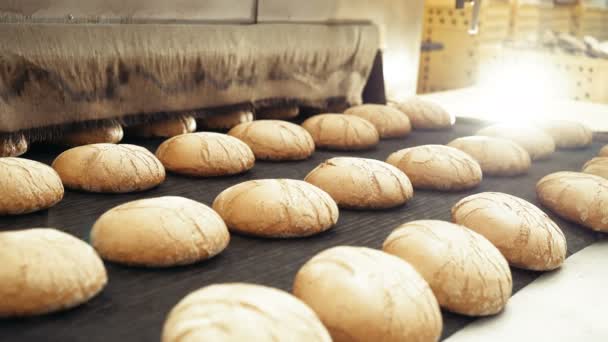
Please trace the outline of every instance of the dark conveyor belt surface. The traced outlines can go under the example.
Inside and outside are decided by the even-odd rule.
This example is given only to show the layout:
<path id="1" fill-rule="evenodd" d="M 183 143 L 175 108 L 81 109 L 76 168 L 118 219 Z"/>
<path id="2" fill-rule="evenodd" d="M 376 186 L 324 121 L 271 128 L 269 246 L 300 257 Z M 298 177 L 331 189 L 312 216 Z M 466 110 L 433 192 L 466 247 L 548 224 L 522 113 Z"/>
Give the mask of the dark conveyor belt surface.
<path id="1" fill-rule="evenodd" d="M 592 147 L 584 150 L 556 152 L 549 160 L 534 162 L 529 175 L 512 178 L 485 178 L 480 186 L 470 191 L 455 193 L 442 193 L 430 191 L 416 191 L 413 199 L 403 207 L 379 211 L 357 211 L 341 210 L 338 225 L 332 230 L 310 238 L 286 240 L 266 240 L 233 235 L 229 246 L 223 253 L 211 260 L 191 266 L 167 269 L 132 268 L 106 263 L 109 275 L 109 284 L 101 294 L 86 304 L 66 312 L 28 319 L 0 320 L 0 341 L 85 341 L 89 342 L 116 341 L 159 341 L 164 320 L 170 309 L 189 292 L 209 284 L 224 282 L 251 282 L 291 290 L 292 281 L 299 267 L 317 252 L 336 245 L 353 245 L 380 248 L 384 239 L 398 224 L 417 219 L 433 219 L 450 220 L 450 207 L 464 196 L 483 191 L 501 191 L 520 197 L 540 206 L 535 196 L 535 183 L 547 173 L 563 170 L 579 171 L 584 162 L 596 155 L 602 144 L 595 142 Z M 303 179 L 307 173 L 324 160 L 338 155 L 347 155 L 385 160 L 390 153 L 405 147 L 426 144 L 445 144 L 457 137 L 469 135 L 482 127 L 478 123 L 460 122 L 450 131 L 415 131 L 405 139 L 383 140 L 375 150 L 352 153 L 318 151 L 307 161 L 278 163 L 257 162 L 253 170 L 241 176 L 209 179 L 188 178 L 169 174 L 166 182 L 159 187 L 147 192 L 124 195 L 102 195 L 67 191 L 63 201 L 49 210 L 24 216 L 0 218 L 0 230 L 40 227 L 54 227 L 68 232 L 87 241 L 94 221 L 107 210 L 119 204 L 136 199 L 169 195 L 184 196 L 210 205 L 217 194 L 228 187 L 246 180 L 265 178 L 286 178 Z M 569 255 L 601 239 L 601 235 L 565 221 L 549 213 L 562 229 L 567 237 Z M 450 335 L 474 319 L 444 312 L 444 338 Z M 37 147 L 23 157 L 49 163 L 62 151 L 53 148 Z M 533 280 L 541 273 L 513 269 L 514 293 Z M 154 152 L 161 140 L 127 140 L 123 142 L 143 145 Z"/>

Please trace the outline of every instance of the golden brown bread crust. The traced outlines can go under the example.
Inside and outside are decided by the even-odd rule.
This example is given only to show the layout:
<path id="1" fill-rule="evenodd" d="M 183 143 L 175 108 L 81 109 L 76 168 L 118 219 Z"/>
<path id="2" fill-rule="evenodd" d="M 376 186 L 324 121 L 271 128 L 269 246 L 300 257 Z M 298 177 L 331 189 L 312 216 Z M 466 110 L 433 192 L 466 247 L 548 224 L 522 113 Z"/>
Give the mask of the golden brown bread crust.
<path id="1" fill-rule="evenodd" d="M 256 119 L 262 119 L 285 120 L 292 119 L 298 116 L 300 112 L 298 105 L 288 106 L 267 107 L 256 110 Z"/>
<path id="2" fill-rule="evenodd" d="M 528 152 L 532 160 L 548 159 L 555 150 L 555 143 L 552 137 L 540 129 L 531 126 L 504 124 L 496 124 L 484 128 L 478 131 L 475 135 L 480 136 L 486 136 L 497 137 L 511 140 L 518 144 Z"/>
<path id="3" fill-rule="evenodd" d="M 165 171 L 163 165 L 154 155 L 144 148 L 139 146 L 126 144 L 93 144 L 72 148 L 62 153 L 55 159 L 52 165 L 59 175 L 65 187 L 76 190 L 95 192 L 124 193 L 142 191 L 155 187 L 162 183 L 165 178 Z"/>
<path id="4" fill-rule="evenodd" d="M 593 158 L 585 163 L 582 169 L 582 172 L 602 177 L 603 178 L 608 179 L 608 157 L 597 157 Z"/>
<path id="5" fill-rule="evenodd" d="M 311 135 L 317 148 L 323 148 L 337 150 L 362 150 L 369 149 L 377 145 L 379 141 L 379 136 L 378 132 L 373 124 L 365 119 L 350 115 L 336 114 L 318 114 L 304 121 L 302 125 Z"/>
<path id="6" fill-rule="evenodd" d="M 403 149 L 393 153 L 387 158 L 386 162 L 396 167 L 407 175 L 415 188 L 426 189 L 431 189 L 443 191 L 456 191 L 473 188 L 478 185 L 482 179 L 482 171 L 480 165 L 469 155 L 457 149 L 442 145 L 423 145 L 414 147 Z"/>
<path id="7" fill-rule="evenodd" d="M 16 134 L 11 137 L 3 139 L 0 143 L 0 157 L 17 157 L 27 152 L 29 145 L 28 141 L 24 134 Z"/>
<path id="8" fill-rule="evenodd" d="M 496 314 L 504 308 L 511 294 L 512 288 L 511 273 L 507 262 L 500 252 L 484 237 L 465 227 L 448 222 L 435 220 L 420 220 L 406 223 L 400 226 L 390 234 L 383 244 L 383 251 L 396 255 L 412 264 L 430 285 L 440 305 L 450 311 L 471 316 L 480 316 Z"/>
<path id="9" fill-rule="evenodd" d="M 593 134 L 592 130 L 585 125 L 579 122 L 562 120 L 548 120 L 537 125 L 554 139 L 556 147 L 563 149 L 570 149 L 583 148 L 589 146 L 592 142 Z"/>
<path id="10" fill-rule="evenodd" d="M 276 120 L 257 120 L 252 122 L 240 124 L 230 130 L 228 134 L 241 140 L 249 146 L 257 159 L 278 161 L 283 160 L 300 160 L 305 159 L 311 156 L 315 149 L 315 144 L 312 137 L 305 129 L 298 125 L 286 121 Z"/>
<path id="11" fill-rule="evenodd" d="M 437 341 L 442 331 L 442 319 L 437 301 L 427 283 L 408 263 L 393 256 L 371 248 L 339 246 L 322 251 L 309 260 L 298 272 L 294 280 L 293 293 L 311 307 L 319 316 L 331 334 L 334 342 L 367 341 Z"/>
<path id="12" fill-rule="evenodd" d="M 491 192 L 485 192 L 469 196 L 461 200 L 452 207 L 452 221 L 475 231 L 485 237 L 499 249 L 511 265 L 521 268 L 539 271 L 551 270 L 561 266 L 566 257 L 567 247 L 566 240 L 562 231 L 547 215 L 534 205 L 520 198 L 503 193 Z"/>
<path id="13" fill-rule="evenodd" d="M 564 219 L 578 223 L 595 231 L 608 232 L 608 180 L 594 175 L 577 172 L 556 172 L 543 177 L 536 185 L 536 190 L 537 196 L 542 205 L 550 209 Z"/>
<path id="14" fill-rule="evenodd" d="M 241 110 L 232 112 L 221 114 L 210 115 L 203 118 L 199 118 L 197 121 L 197 125 L 202 129 L 219 130 L 228 130 L 242 123 L 249 122 L 253 122 L 253 112 L 246 110 Z"/>
<path id="15" fill-rule="evenodd" d="M 64 193 L 64 187 L 58 174 L 50 167 L 42 163 L 22 158 L 6 157 L 0 159 L 0 188 L 3 192 L 0 196 L 0 215 L 16 215 L 29 213 L 48 208 L 53 206 L 62 200 Z"/>
<path id="16" fill-rule="evenodd" d="M 390 138 L 405 137 L 410 133 L 412 128 L 408 116 L 404 113 L 393 107 L 385 105 L 371 104 L 366 104 L 352 107 L 343 112 L 344 114 L 357 116 L 367 120 L 373 124 L 377 130 L 380 138 Z"/>
<path id="17" fill-rule="evenodd" d="M 194 132 L 196 131 L 197 127 L 196 121 L 194 117 L 190 115 L 180 115 L 179 117 L 172 119 L 156 121 L 156 122 L 129 127 L 128 132 L 130 134 L 141 137 L 163 137 L 168 138 L 183 134 Z"/>
<path id="18" fill-rule="evenodd" d="M 243 182 L 225 190 L 217 196 L 213 203 L 213 209 L 219 213 L 231 231 L 262 237 L 281 238 L 302 237 L 317 234 L 333 227 L 337 222 L 339 214 L 337 205 L 327 193 L 317 187 L 303 181 L 288 179 L 263 179 Z"/>
<path id="19" fill-rule="evenodd" d="M 102 215 L 95 223 L 91 232 L 91 244 L 104 259 L 129 265 L 152 267 L 167 267 L 194 263 L 213 257 L 225 249 L 229 242 L 230 236 L 227 227 L 219 215 L 204 204 L 183 197 L 167 196 L 132 201 L 113 208 Z"/>
<path id="20" fill-rule="evenodd" d="M 157 148 L 156 155 L 167 170 L 177 173 L 191 176 L 202 177 L 224 176 L 238 174 L 251 169 L 255 163 L 255 157 L 249 146 L 237 138 L 224 134 L 208 132 L 198 132 L 176 136 L 165 141 Z"/>
<path id="21" fill-rule="evenodd" d="M 405 174 L 393 166 L 377 160 L 361 158 L 345 157 L 336 157 L 325 161 L 314 169 L 305 177 L 305 181 L 315 185 L 327 192 L 341 208 L 364 209 L 379 209 L 395 207 L 404 204 L 413 197 L 413 190 L 411 182 Z"/>
<path id="22" fill-rule="evenodd" d="M 209 341 L 279 341 L 302 342 L 332 342 L 329 334 L 316 315 L 311 309 L 294 296 L 280 290 L 259 285 L 240 283 L 226 283 L 207 286 L 191 293 L 181 300 L 171 311 L 164 325 L 161 342 Z"/>
<path id="23" fill-rule="evenodd" d="M 527 151 L 513 141 L 500 138 L 481 136 L 469 136 L 455 139 L 446 145 L 458 149 L 468 154 L 480 164 L 483 174 L 487 175 L 502 176 L 513 176 L 527 173 L 531 165 L 531 159 Z"/>
<path id="24" fill-rule="evenodd" d="M 0 274 L 0 317 L 13 317 L 38 315 L 66 309 L 82 304 L 98 294 L 107 283 L 107 274 L 102 261 L 88 244 L 72 236 L 54 229 L 43 228 L 25 230 L 0 232 L 0 260 L 2 260 L 2 270 Z"/>
<path id="25" fill-rule="evenodd" d="M 409 117 L 411 124 L 414 129 L 437 130 L 446 129 L 450 128 L 455 122 L 455 117 L 453 116 L 440 106 L 430 101 L 422 99 L 418 97 L 412 97 L 403 102 L 397 103 L 394 106 Z"/>
<path id="26" fill-rule="evenodd" d="M 92 128 L 81 129 L 73 132 L 68 133 L 61 137 L 58 141 L 61 144 L 74 147 L 83 145 L 103 143 L 117 144 L 123 139 L 124 133 L 123 129 L 119 122 L 115 120 L 109 121 L 107 126 Z"/>

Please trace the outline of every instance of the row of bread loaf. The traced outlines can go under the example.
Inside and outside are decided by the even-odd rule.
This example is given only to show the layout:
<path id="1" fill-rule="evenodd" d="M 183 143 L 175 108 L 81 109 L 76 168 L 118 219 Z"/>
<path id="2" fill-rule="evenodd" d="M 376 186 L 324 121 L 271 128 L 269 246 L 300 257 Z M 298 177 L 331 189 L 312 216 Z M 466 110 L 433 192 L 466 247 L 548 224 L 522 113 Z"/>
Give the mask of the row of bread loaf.
<path id="1" fill-rule="evenodd" d="M 549 270 L 559 267 L 565 258 L 566 242 L 560 229 L 540 210 L 528 202 L 506 194 L 482 193 L 461 199 L 452 209 L 453 223 L 432 220 L 412 221 L 398 227 L 384 240 L 383 249 L 387 254 L 367 248 L 342 246 L 331 248 L 316 255 L 299 270 L 294 281 L 293 294 L 310 307 L 279 291 L 245 284 L 214 285 L 200 290 L 188 296 L 173 309 L 166 323 L 163 337 L 165 341 L 179 341 L 185 332 L 204 339 L 218 337 L 223 326 L 231 326 L 225 340 L 246 336 L 267 336 L 277 334 L 279 340 L 328 340 L 323 324 L 335 340 L 435 340 L 440 336 L 442 325 L 438 305 L 450 311 L 473 316 L 495 314 L 503 309 L 511 293 L 512 281 L 507 262 L 516 267 L 535 270 Z M 244 222 L 239 220 L 232 224 L 235 215 L 216 203 L 228 200 L 223 191 L 214 202 L 217 213 L 200 203 L 179 197 L 152 198 L 123 204 L 103 214 L 92 228 L 91 243 L 103 258 L 130 265 L 160 266 L 181 265 L 206 259 L 220 252 L 228 245 L 229 234 L 222 216 L 230 229 L 241 233 Z M 18 316 L 45 313 L 75 306 L 91 298 L 102 290 L 108 280 L 103 264 L 88 245 L 64 233 L 49 228 L 0 233 L 0 240 L 6 248 L 0 253 L 9 260 L 7 274 L 15 273 L 2 287 L 4 301 L 0 309 L 1 316 Z M 292 233 L 300 230 L 298 218 L 309 214 L 307 207 L 319 202 L 318 207 L 333 206 L 324 213 L 317 208 L 317 221 L 332 225 L 337 219 L 337 209 L 329 196 L 313 186 L 295 180 L 265 180 L 243 189 L 249 192 L 239 209 L 257 209 L 260 204 L 255 192 L 268 192 L 277 187 L 290 194 L 269 201 L 273 210 L 264 215 L 280 216 L 285 203 L 293 200 L 303 204 L 292 214 Z M 233 324 L 238 318 L 258 324 Z M 26 276 L 33 286 L 24 286 L 21 279 Z M 300 197 L 292 198 L 293 193 L 300 193 Z"/>
<path id="2" fill-rule="evenodd" d="M 324 163 L 314 170 L 307 176 L 307 180 L 314 184 L 318 183 L 319 188 L 315 189 L 303 182 L 287 180 L 276 180 L 256 181 L 243 183 L 226 190 L 218 197 L 214 203 L 214 207 L 220 213 L 231 230 L 237 231 L 248 234 L 256 234 L 264 236 L 301 236 L 322 231 L 332 226 L 338 218 L 337 208 L 332 209 L 332 197 L 341 207 L 368 208 L 378 208 L 394 206 L 401 204 L 411 198 L 411 185 L 407 186 L 408 183 L 407 176 L 402 177 L 399 170 L 381 162 L 357 158 L 335 158 Z M 506 208 L 518 208 L 517 205 L 521 206 L 520 210 L 515 214 L 511 213 L 513 217 L 518 217 L 522 216 L 522 212 L 532 211 L 532 218 L 527 218 L 526 224 L 520 222 L 518 226 L 520 230 L 519 236 L 523 235 L 532 236 L 530 242 L 526 242 L 524 247 L 518 246 L 508 246 L 510 240 L 500 235 L 496 237 L 487 236 L 497 232 L 493 230 L 486 232 L 486 236 L 489 240 L 496 244 L 498 248 L 511 264 L 520 267 L 542 270 L 543 269 L 551 269 L 559 266 L 563 260 L 565 253 L 565 241 L 562 234 L 560 239 L 561 231 L 546 222 L 546 214 L 544 217 L 538 213 L 534 212 L 537 208 L 530 209 L 531 204 L 524 201 L 526 204 L 518 203 L 516 198 L 510 198 L 503 194 L 479 194 L 482 198 L 474 199 L 465 199 L 463 204 L 459 207 L 465 208 L 470 205 L 470 202 L 477 203 L 472 206 L 483 206 L 479 203 L 493 203 L 504 201 Z M 112 210 L 102 216 L 95 225 L 105 226 L 109 233 L 102 234 L 107 241 L 98 243 L 93 242 L 100 254 L 111 261 L 110 253 L 117 252 L 119 262 L 124 262 L 130 264 L 137 264 L 137 262 L 126 260 L 120 260 L 121 256 L 123 257 L 131 252 L 133 246 L 129 246 L 129 241 L 139 243 L 140 241 L 125 236 L 115 229 L 111 229 L 111 226 L 122 225 L 121 220 L 128 220 L 130 215 L 127 213 L 133 210 L 138 211 L 138 205 L 162 212 L 166 210 L 173 213 L 167 214 L 176 222 L 170 221 L 167 226 L 154 227 L 157 229 L 156 234 L 149 233 L 147 242 L 152 246 L 163 246 L 153 239 L 156 237 L 161 236 L 163 232 L 172 236 L 171 232 L 167 231 L 167 227 L 178 226 L 189 220 L 188 215 L 195 215 L 204 212 L 202 208 L 195 209 L 189 214 L 184 214 L 188 207 L 197 205 L 188 200 L 177 198 L 167 198 L 151 203 L 138 203 L 134 202 L 125 204 L 121 210 Z M 190 247 L 178 255 L 179 261 L 171 260 L 171 254 L 166 254 L 169 249 L 175 250 L 175 246 L 170 246 L 163 250 L 152 248 L 146 248 L 140 253 L 133 253 L 137 258 L 148 253 L 168 256 L 168 264 L 163 265 L 180 264 L 192 262 L 210 257 L 220 252 L 228 243 L 228 234 L 226 228 L 213 230 L 206 232 L 201 231 L 199 227 L 217 226 L 217 217 L 212 219 L 213 215 L 208 214 L 204 225 L 193 227 L 189 230 L 182 231 L 181 233 L 187 239 L 193 236 L 198 236 L 204 240 L 189 244 L 190 241 L 183 241 L 183 246 Z M 357 330 L 358 325 L 349 320 L 348 314 L 350 311 L 346 310 L 347 317 L 331 315 L 327 318 L 323 310 L 332 310 L 323 306 L 317 307 L 305 300 L 317 313 L 323 322 L 327 325 L 333 338 L 340 341 L 340 334 L 344 332 L 342 326 L 335 327 L 336 324 L 344 324 L 349 330 L 353 330 L 352 334 L 356 334 L 358 338 L 378 338 L 390 340 L 390 336 L 381 335 L 386 333 L 387 329 L 384 325 L 386 322 L 381 321 L 376 325 L 368 326 L 363 330 Z M 295 212 L 287 212 L 287 215 L 292 217 L 289 221 L 294 220 L 294 214 L 297 222 L 298 214 L 302 217 L 308 216 L 312 213 L 322 217 L 325 209 L 325 214 L 324 218 L 317 221 L 316 232 L 314 227 L 310 230 L 301 231 L 302 227 L 296 227 L 297 229 L 286 227 L 282 227 L 281 224 L 286 218 L 276 213 L 282 213 L 285 208 L 290 208 L 293 203 L 308 203 L 308 205 L 297 206 Z M 257 208 L 246 207 L 252 203 L 259 203 L 260 198 L 268 198 L 269 192 L 271 198 L 277 198 L 280 203 L 270 206 L 270 217 L 275 216 L 280 216 L 275 222 L 267 222 L 261 225 L 259 220 L 255 220 L 245 217 L 239 217 L 240 214 L 250 212 L 256 212 Z M 423 238 L 427 231 L 432 231 L 430 235 L 443 234 L 448 234 L 443 238 L 449 240 L 451 235 L 456 233 L 456 226 L 435 221 L 422 221 L 409 224 L 414 227 L 421 226 L 421 237 L 414 237 L 413 242 L 417 247 L 419 244 L 417 239 Z M 334 183 L 336 178 L 345 177 L 344 175 L 352 176 L 354 174 L 360 175 L 352 178 L 362 182 L 376 179 L 369 184 L 362 183 L 353 188 L 373 190 L 369 193 L 363 193 L 361 197 L 347 195 L 348 188 L 335 187 L 335 189 L 328 188 Z M 434 323 L 423 322 L 419 324 L 412 324 L 412 331 L 395 331 L 397 340 L 404 338 L 410 333 L 417 334 L 431 338 L 434 336 L 437 337 L 441 329 L 439 315 L 439 328 L 436 320 Z M 464 309 L 452 308 L 448 304 L 456 298 L 464 297 L 450 292 L 441 294 L 441 291 L 436 289 L 437 286 L 442 286 L 443 282 L 434 283 L 429 281 L 430 284 L 441 305 L 453 311 L 464 313 L 460 311 Z M 430 266 L 426 264 L 416 267 L 416 255 L 412 256 L 408 256 L 408 252 L 413 248 L 405 247 L 401 247 L 396 249 L 393 253 L 398 255 L 403 248 L 405 250 L 403 258 L 413 264 L 414 268 L 425 270 L 433 270 L 432 260 L 423 260 L 418 262 L 431 262 Z M 362 250 L 356 251 L 349 247 L 339 247 L 326 253 L 332 255 L 335 253 L 347 253 L 347 259 L 354 258 L 359 254 L 367 255 L 374 254 L 373 251 Z M 318 286 L 313 286 L 308 289 L 314 297 L 311 301 L 319 300 L 319 304 L 328 303 L 327 299 L 322 296 L 318 298 Z M 407 242 L 408 238 L 404 238 L 396 231 L 393 235 L 397 236 L 396 241 L 388 243 L 389 246 L 395 245 L 399 246 L 404 240 Z M 488 218 L 473 218 L 473 222 L 480 222 L 480 227 L 476 228 L 482 231 L 487 225 Z M 504 273 L 497 283 L 500 285 L 500 291 L 503 296 L 507 284 Z M 520 229 L 528 229 L 526 225 L 539 225 L 544 229 L 528 231 L 524 234 Z M 445 153 L 444 151 L 436 152 L 432 151 L 422 153 L 427 155 L 423 158 L 428 158 L 429 155 L 434 158 Z M 86 299 L 87 296 L 83 295 L 73 303 L 63 304 L 56 308 L 68 307 Z M 144 160 L 140 169 L 154 169 L 149 162 Z M 166 334 L 170 335 L 173 325 L 171 319 L 167 322 Z M 466 211 L 466 209 L 457 209 L 458 203 L 453 211 L 453 217 L 456 223 L 458 219 L 456 216 L 458 211 Z M 386 186 L 387 188 L 400 190 L 399 191 L 385 192 L 377 186 Z M 507 299 L 501 300 L 494 298 L 495 303 L 500 303 L 498 310 L 503 306 Z M 146 222 L 143 216 L 139 218 L 132 218 L 130 224 L 141 221 Z M 120 245 L 121 241 L 126 242 L 126 246 L 120 252 Z M 493 307 L 487 301 L 480 304 L 484 307 Z M 236 198 L 243 202 L 226 204 Z M 142 232 L 134 231 L 134 235 L 141 238 Z M 264 234 L 269 231 L 269 227 L 277 231 L 270 234 Z M 433 312 L 432 305 L 427 307 L 428 314 Z M 91 279 L 102 279 L 106 283 L 102 276 L 91 277 Z M 440 227 L 451 227 L 445 233 Z M 104 159 L 107 157 L 96 155 L 95 159 Z M 372 272 L 372 279 L 376 275 L 370 270 L 364 270 L 363 272 Z M 513 233 L 510 229 L 505 229 L 504 233 Z M 320 208 L 312 203 L 319 203 L 323 204 Z M 92 241 L 98 241 L 96 232 Z M 104 243 L 109 250 L 102 251 Z M 408 279 L 413 282 L 414 277 L 410 274 Z M 487 211 L 497 210 L 500 211 L 500 208 L 491 208 Z M 465 217 L 470 220 L 472 215 L 465 214 Z M 547 241 L 552 241 L 555 245 L 551 247 Z M 499 246 L 500 242 L 505 242 L 507 246 Z M 318 222 L 325 222 L 326 227 L 322 225 L 318 225 Z M 456 182 L 462 181 L 462 177 L 457 177 Z M 153 222 L 164 220 L 154 220 L 153 215 L 150 220 Z M 348 297 L 345 299 L 350 303 L 353 299 Z M 466 229 L 466 235 L 471 235 L 473 234 Z M 101 231 L 101 228 L 96 229 L 94 226 L 94 232 Z M 510 272 L 508 279 L 510 295 Z M 296 286 L 294 286 L 294 292 L 297 287 L 298 278 L 296 278 Z M 471 251 L 477 253 L 476 247 L 471 249 Z M 98 288 L 93 284 L 90 285 L 92 289 Z M 332 323 L 332 319 L 338 320 L 338 323 Z M 484 211 L 482 210 L 472 210 L 477 213 Z M 438 167 L 430 167 L 431 172 Z M 385 250 L 390 248 L 385 242 Z M 448 164 L 453 163 L 452 159 L 447 161 Z M 127 214 L 115 214 L 123 211 Z M 525 256 L 525 251 L 529 251 L 529 255 Z M 433 261 L 442 262 L 442 258 Z M 551 249 L 552 253 L 546 251 L 547 248 Z M 135 153 L 136 152 L 130 151 L 125 154 Z M 234 210 L 234 208 L 240 208 L 244 210 Z M 362 303 L 355 302 L 352 304 L 357 305 Z M 324 193 L 323 188 L 327 189 L 327 193 Z M 144 228 L 143 236 L 147 235 Z M 464 235 L 456 238 L 457 239 L 462 239 Z M 298 275 L 304 273 L 304 268 Z M 102 224 L 105 216 L 106 223 Z M 470 222 L 468 226 L 475 226 Z M 66 270 L 66 274 L 70 274 L 69 270 Z M 345 289 L 339 287 L 340 292 Z M 411 310 L 411 306 L 404 309 Z M 536 255 L 536 261 L 529 261 L 534 259 Z M 409 312 L 408 315 L 417 314 Z M 171 203 L 176 203 L 173 208 Z M 168 205 L 171 208 L 163 208 Z M 511 256 L 509 253 L 509 247 L 511 250 Z M 473 266 L 477 267 L 479 265 L 473 264 Z M 481 279 L 487 280 L 485 276 Z M 303 298 L 304 294 L 298 296 Z M 371 308 L 365 307 L 362 309 L 369 309 Z M 429 149 L 427 145 L 424 149 Z M 152 199 L 145 201 L 155 201 Z M 390 237 L 387 241 L 392 241 Z M 91 264 L 96 264 L 90 260 Z M 428 280 L 428 275 L 424 278 Z M 343 284 L 338 286 L 348 286 Z M 475 230 L 475 227 L 469 227 Z M 215 246 L 215 249 L 209 247 Z M 352 256 L 348 253 L 354 253 Z M 142 156 L 138 156 L 135 160 Z M 538 232 L 542 232 L 539 236 Z M 180 255 L 183 259 L 179 259 Z M 462 268 L 462 264 L 458 266 Z M 424 277 L 424 272 L 421 272 Z M 262 215 L 265 217 L 269 215 Z M 188 322 L 182 324 L 188 324 Z"/>

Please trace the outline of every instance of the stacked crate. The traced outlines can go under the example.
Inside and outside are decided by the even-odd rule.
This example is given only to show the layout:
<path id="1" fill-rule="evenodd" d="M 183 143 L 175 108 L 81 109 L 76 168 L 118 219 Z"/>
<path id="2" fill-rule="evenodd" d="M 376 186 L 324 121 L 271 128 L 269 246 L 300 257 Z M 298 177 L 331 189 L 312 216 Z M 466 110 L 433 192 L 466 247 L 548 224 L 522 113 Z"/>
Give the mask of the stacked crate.
<path id="1" fill-rule="evenodd" d="M 563 33 L 573 33 L 574 22 L 577 9 L 576 4 L 564 5 L 556 5 L 550 0 L 514 0 L 512 3 L 511 26 L 511 40 L 518 42 L 523 41 L 532 43 L 536 43 L 546 30 Z"/>
<path id="2" fill-rule="evenodd" d="M 595 2 L 583 1 L 578 7 L 575 15 L 574 26 L 574 31 L 579 37 L 592 36 L 599 40 L 608 40 L 608 5 Z"/>
<path id="3" fill-rule="evenodd" d="M 455 9 L 454 1 L 442 0 L 431 0 L 426 3 L 424 16 L 423 41 L 443 44 L 443 49 L 432 51 L 424 51 L 421 54 L 418 87 L 418 93 L 424 93 L 466 87 L 474 84 L 477 77 L 477 72 L 480 61 L 480 51 L 487 46 L 498 46 L 509 36 L 509 18 L 511 9 L 509 1 L 503 0 L 483 0 L 480 12 L 479 31 L 478 35 L 469 35 L 468 31 L 472 13 L 472 5 L 468 4 L 462 9 Z"/>

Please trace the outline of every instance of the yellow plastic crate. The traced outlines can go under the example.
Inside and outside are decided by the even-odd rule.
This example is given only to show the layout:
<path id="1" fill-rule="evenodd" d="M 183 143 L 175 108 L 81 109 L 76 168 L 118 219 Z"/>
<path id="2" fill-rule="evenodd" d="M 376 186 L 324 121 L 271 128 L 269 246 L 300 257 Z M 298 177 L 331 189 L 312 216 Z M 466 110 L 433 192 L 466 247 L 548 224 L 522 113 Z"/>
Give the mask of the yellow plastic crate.
<path id="1" fill-rule="evenodd" d="M 439 0 L 434 0 L 425 2 L 423 41 L 443 44 L 442 50 L 421 53 L 418 78 L 418 93 L 424 93 L 464 87 L 472 85 L 475 79 L 477 67 L 479 61 L 478 54 L 480 46 L 501 44 L 509 35 L 510 2 L 505 0 L 484 1 L 480 10 L 479 23 L 479 34 L 469 36 L 468 31 L 472 14 L 472 7 L 469 3 L 462 9 L 454 9 L 455 1 Z"/>
<path id="2" fill-rule="evenodd" d="M 542 35 L 547 30 L 566 33 L 574 33 L 575 16 L 577 9 L 577 5 L 555 5 L 549 2 L 542 2 L 534 3 L 518 1 L 512 1 L 511 26 L 511 39 L 515 41 L 527 41 L 536 42 Z"/>
<path id="3" fill-rule="evenodd" d="M 588 35 L 592 36 L 600 40 L 608 40 L 608 8 L 589 7 L 582 4 L 576 8 L 574 23 L 574 32 L 580 37 Z"/>

